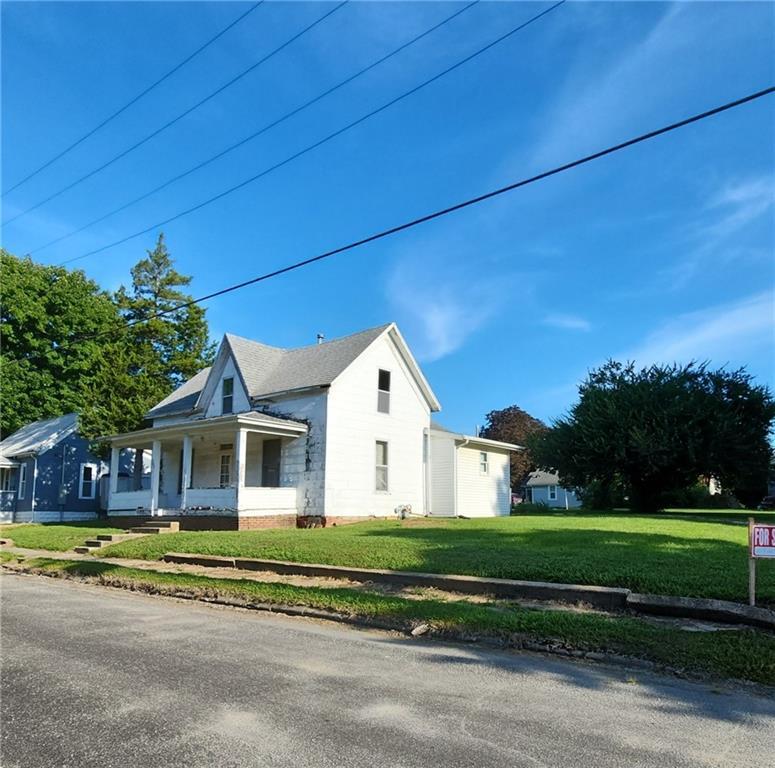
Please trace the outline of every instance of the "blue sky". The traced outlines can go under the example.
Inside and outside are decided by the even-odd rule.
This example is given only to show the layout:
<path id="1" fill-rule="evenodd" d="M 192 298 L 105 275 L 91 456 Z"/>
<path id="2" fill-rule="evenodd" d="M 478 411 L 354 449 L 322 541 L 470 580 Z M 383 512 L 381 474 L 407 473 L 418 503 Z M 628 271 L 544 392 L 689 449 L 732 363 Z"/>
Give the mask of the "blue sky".
<path id="1" fill-rule="evenodd" d="M 444 407 L 441 422 L 468 431 L 490 410 L 516 403 L 546 421 L 563 413 L 574 400 L 579 378 L 609 357 L 649 363 L 707 359 L 718 365 L 746 365 L 760 381 L 773 385 L 773 288 L 775 284 L 773 193 L 775 97 L 771 97 L 369 247 L 208 303 L 208 316 L 214 338 L 228 331 L 280 346 L 311 344 L 319 331 L 332 338 L 394 319 L 409 341 Z M 462 68 L 351 131 L 234 194 L 164 227 L 169 249 L 199 295 L 316 253 L 773 84 L 773 6 L 767 3 L 568 3 Z M 173 215 L 279 161 L 459 60 L 550 4 L 482 2 L 428 37 L 318 104 L 185 180 L 72 238 L 38 252 L 37 247 L 105 213 L 230 144 L 346 77 L 453 12 L 463 4 L 351 2 L 240 82 L 110 168 L 3 229 L 4 248 L 56 264 Z M 127 101 L 247 8 L 239 3 L 38 3 L 4 2 L 2 6 L 2 188 L 10 186 Z M 332 7 L 324 3 L 270 2 L 251 14 L 205 52 L 103 130 L 3 200 L 4 221 L 116 154 L 226 81 Z M 107 289 L 117 288 L 156 237 L 151 233 L 76 263 Z"/>

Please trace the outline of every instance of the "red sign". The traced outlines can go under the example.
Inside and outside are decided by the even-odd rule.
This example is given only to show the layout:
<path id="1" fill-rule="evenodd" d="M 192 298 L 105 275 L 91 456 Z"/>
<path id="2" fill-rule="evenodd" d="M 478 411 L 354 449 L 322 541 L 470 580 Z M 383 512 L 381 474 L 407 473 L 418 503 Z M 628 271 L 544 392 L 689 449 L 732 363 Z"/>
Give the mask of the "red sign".
<path id="1" fill-rule="evenodd" d="M 752 558 L 775 558 L 775 525 L 771 525 L 752 523 L 749 527 L 749 537 L 750 553 Z"/>

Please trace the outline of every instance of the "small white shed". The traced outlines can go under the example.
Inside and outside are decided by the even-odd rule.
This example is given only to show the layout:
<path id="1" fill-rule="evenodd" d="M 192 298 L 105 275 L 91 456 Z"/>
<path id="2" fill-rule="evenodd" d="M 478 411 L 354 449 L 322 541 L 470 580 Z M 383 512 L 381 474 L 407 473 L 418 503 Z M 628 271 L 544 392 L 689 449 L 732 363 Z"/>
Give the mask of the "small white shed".
<path id="1" fill-rule="evenodd" d="M 510 469 L 510 453 L 522 447 L 513 444 L 452 432 L 433 422 L 430 429 L 428 465 L 429 475 L 427 509 L 430 516 L 457 517 L 487 517 L 509 515 L 511 506 Z"/>

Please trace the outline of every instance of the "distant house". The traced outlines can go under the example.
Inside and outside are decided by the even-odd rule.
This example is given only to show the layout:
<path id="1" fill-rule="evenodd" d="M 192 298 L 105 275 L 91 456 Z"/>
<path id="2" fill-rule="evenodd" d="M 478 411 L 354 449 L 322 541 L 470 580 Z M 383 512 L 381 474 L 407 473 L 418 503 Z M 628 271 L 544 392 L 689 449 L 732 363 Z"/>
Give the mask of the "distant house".
<path id="1" fill-rule="evenodd" d="M 430 430 L 431 480 L 428 507 L 428 515 L 471 517 L 481 517 L 509 515 L 511 503 L 510 478 L 510 453 L 520 447 L 508 443 L 452 432 L 432 420 Z"/>
<path id="2" fill-rule="evenodd" d="M 392 323 L 337 339 L 294 349 L 279 348 L 229 334 L 224 335 L 212 367 L 202 370 L 147 413 L 150 428 L 110 437 L 113 467 L 132 455 L 133 476 L 111 475 L 108 515 L 117 524 L 127 524 L 141 516 L 163 516 L 178 520 L 183 528 L 244 529 L 275 526 L 340 523 L 410 514 L 478 516 L 508 514 L 509 452 L 517 447 L 448 432 L 431 427 L 431 414 L 441 407 L 396 325 Z"/>
<path id="3" fill-rule="evenodd" d="M 88 441 L 77 433 L 77 415 L 72 413 L 59 417 L 35 422 L 27 425 L 0 442 L 0 522 L 45 522 L 83 520 L 95 517 L 100 505 L 99 479 L 107 470 L 107 465 L 90 451 Z"/>
<path id="4" fill-rule="evenodd" d="M 554 508 L 579 508 L 582 502 L 577 496 L 574 490 L 564 488 L 559 483 L 559 478 L 557 474 L 543 471 L 538 471 L 531 473 L 526 484 L 526 502 L 537 503 L 542 503 Z"/>

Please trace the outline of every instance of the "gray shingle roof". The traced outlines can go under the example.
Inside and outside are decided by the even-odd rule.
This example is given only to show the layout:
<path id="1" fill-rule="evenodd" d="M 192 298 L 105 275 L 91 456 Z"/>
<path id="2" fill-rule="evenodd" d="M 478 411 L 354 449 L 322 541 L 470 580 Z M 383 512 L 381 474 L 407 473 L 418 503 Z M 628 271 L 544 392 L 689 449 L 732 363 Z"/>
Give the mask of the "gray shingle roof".
<path id="1" fill-rule="evenodd" d="M 544 471 L 537 471 L 530 474 L 526 485 L 532 487 L 538 486 L 559 485 L 559 479 L 558 474 Z"/>
<path id="2" fill-rule="evenodd" d="M 328 385 L 382 333 L 391 325 L 386 324 L 331 341 L 298 348 L 286 349 L 271 346 L 230 334 L 225 334 L 224 341 L 231 349 L 251 398 L 258 398 L 282 392 L 311 387 Z M 148 417 L 191 411 L 205 385 L 210 369 L 208 368 L 193 377 L 150 411 Z"/>
<path id="3" fill-rule="evenodd" d="M 58 417 L 34 422 L 21 428 L 0 443 L 0 457 L 10 457 L 27 454 L 36 454 L 52 446 L 72 432 L 77 427 L 77 414 L 73 413 Z"/>
<path id="4" fill-rule="evenodd" d="M 211 368 L 207 367 L 188 380 L 166 398 L 157 404 L 146 416 L 154 417 L 189 411 L 193 409 L 206 382 Z"/>

